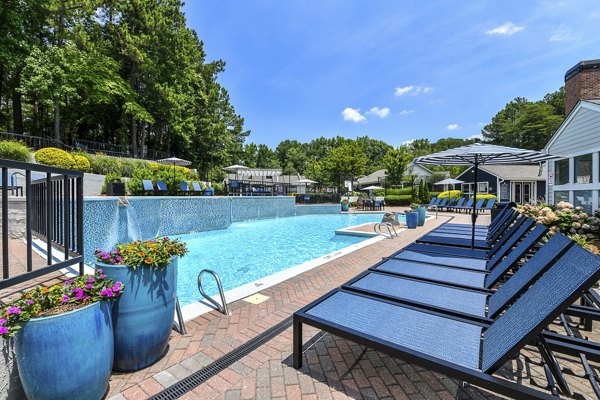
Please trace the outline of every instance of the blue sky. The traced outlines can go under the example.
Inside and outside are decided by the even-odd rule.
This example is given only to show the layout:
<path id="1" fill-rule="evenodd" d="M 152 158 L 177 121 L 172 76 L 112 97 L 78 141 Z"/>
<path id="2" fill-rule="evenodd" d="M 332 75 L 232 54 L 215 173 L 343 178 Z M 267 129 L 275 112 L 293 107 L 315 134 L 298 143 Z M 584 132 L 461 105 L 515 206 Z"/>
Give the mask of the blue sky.
<path id="1" fill-rule="evenodd" d="M 536 101 L 564 84 L 564 73 L 579 61 L 599 58 L 600 4 L 597 0 L 561 1 L 473 1 L 255 0 L 251 1 L 189 0 L 184 8 L 189 26 L 197 31 L 205 46 L 208 60 L 223 59 L 228 65 L 218 79 L 228 90 L 237 112 L 245 118 L 246 127 L 252 131 L 247 142 L 262 143 L 274 147 L 283 139 L 309 141 L 320 136 L 331 137 L 337 135 L 353 138 L 364 135 L 383 140 L 394 146 L 415 138 L 469 137 L 478 133 L 506 103 L 518 96 Z"/>

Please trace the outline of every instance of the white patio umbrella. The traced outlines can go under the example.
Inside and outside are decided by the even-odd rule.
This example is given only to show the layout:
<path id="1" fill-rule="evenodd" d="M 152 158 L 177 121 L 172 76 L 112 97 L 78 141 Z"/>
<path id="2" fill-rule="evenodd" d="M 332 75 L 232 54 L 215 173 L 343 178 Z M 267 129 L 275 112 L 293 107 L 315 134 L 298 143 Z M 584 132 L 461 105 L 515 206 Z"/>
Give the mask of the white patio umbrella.
<path id="1" fill-rule="evenodd" d="M 415 164 L 438 165 L 469 165 L 474 166 L 474 195 L 472 218 L 472 236 L 471 247 L 474 248 L 475 234 L 475 226 L 477 217 L 476 202 L 477 188 L 478 184 L 477 175 L 479 165 L 486 164 L 526 164 L 539 163 L 550 160 L 561 158 L 560 157 L 537 151 L 479 143 L 468 145 L 420 157 L 414 160 Z"/>
<path id="2" fill-rule="evenodd" d="M 175 175 L 175 166 L 188 166 L 192 164 L 192 162 L 175 157 L 171 157 L 169 158 L 157 160 L 157 162 L 162 164 L 171 165 L 173 166 L 173 170 L 174 180 L 174 182 L 176 178 Z"/>
<path id="3" fill-rule="evenodd" d="M 372 190 L 376 190 L 383 189 L 385 188 L 379 186 L 373 185 L 369 186 L 366 187 L 360 189 L 362 190 L 368 190 L 369 192 L 369 197 L 373 196 L 372 195 Z"/>
<path id="4" fill-rule="evenodd" d="M 445 191 L 447 191 L 447 185 L 454 185 L 465 182 L 460 180 L 449 178 L 448 178 L 441 181 L 434 183 L 434 185 L 444 185 L 445 187 Z"/>
<path id="5" fill-rule="evenodd" d="M 311 180 L 310 179 L 304 178 L 305 179 L 301 179 L 297 181 L 296 182 L 296 183 L 303 184 L 314 184 L 319 182 Z"/>
<path id="6" fill-rule="evenodd" d="M 224 171 L 231 172 L 235 172 L 236 176 L 236 182 L 238 179 L 238 175 L 240 171 L 248 170 L 251 168 L 241 165 L 233 165 L 229 166 L 222 168 Z M 239 187 L 239 182 L 238 185 Z M 241 191 L 241 187 L 240 190 Z M 241 196 L 241 192 L 240 193 Z"/>

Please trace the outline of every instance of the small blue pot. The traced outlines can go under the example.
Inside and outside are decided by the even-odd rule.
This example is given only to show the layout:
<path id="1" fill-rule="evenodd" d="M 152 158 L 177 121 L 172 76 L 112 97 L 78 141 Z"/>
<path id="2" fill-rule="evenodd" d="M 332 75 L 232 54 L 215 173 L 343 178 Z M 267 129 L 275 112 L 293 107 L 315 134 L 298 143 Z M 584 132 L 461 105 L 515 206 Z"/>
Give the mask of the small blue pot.
<path id="1" fill-rule="evenodd" d="M 165 269 L 141 267 L 134 269 L 124 265 L 112 265 L 101 263 L 96 263 L 96 268 L 101 268 L 108 277 L 114 281 L 122 281 L 125 287 L 123 292 L 114 305 L 113 314 L 114 336 L 114 361 L 113 370 L 118 371 L 135 371 L 146 367 L 154 363 L 164 355 L 166 351 L 174 319 L 176 293 L 177 259 L 174 257 Z"/>
<path id="2" fill-rule="evenodd" d="M 417 227 L 418 221 L 418 213 L 416 212 L 405 212 L 406 224 L 409 229 L 414 229 Z"/>
<path id="3" fill-rule="evenodd" d="M 60 315 L 30 319 L 15 336 L 15 350 L 19 374 L 24 391 L 29 400 L 64 399 L 102 399 L 107 390 L 113 362 L 114 343 L 111 314 L 112 303 L 101 301 Z"/>
<path id="4" fill-rule="evenodd" d="M 349 203 L 345 203 L 344 202 L 340 203 L 341 205 L 341 210 L 345 212 L 348 211 L 349 211 Z"/>
<path id="5" fill-rule="evenodd" d="M 424 207 L 418 207 L 417 206 L 416 211 L 418 215 L 418 220 L 417 225 L 419 226 L 423 226 L 425 222 L 426 216 L 426 208 Z"/>

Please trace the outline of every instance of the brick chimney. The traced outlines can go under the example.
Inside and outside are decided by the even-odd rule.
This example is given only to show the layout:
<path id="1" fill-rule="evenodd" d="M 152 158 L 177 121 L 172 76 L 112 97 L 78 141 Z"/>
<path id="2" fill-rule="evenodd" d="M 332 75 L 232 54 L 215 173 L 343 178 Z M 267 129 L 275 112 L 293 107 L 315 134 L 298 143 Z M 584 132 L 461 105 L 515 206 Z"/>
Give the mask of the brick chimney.
<path id="1" fill-rule="evenodd" d="M 581 61 L 565 73 L 565 115 L 568 115 L 575 106 L 581 100 L 600 99 L 600 59 L 595 60 Z"/>

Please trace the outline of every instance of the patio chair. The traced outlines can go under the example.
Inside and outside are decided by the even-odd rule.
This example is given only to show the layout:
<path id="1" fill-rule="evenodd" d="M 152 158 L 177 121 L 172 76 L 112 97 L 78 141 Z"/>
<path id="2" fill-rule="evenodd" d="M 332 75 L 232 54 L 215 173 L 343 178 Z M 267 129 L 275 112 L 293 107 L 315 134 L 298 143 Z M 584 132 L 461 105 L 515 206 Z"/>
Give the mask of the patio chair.
<path id="1" fill-rule="evenodd" d="M 473 259 L 429 253 L 422 253 L 409 250 L 404 250 L 382 261 L 372 268 L 399 275 L 437 282 L 449 282 L 455 285 L 463 286 L 491 288 L 512 268 L 535 247 L 546 234 L 548 230 L 542 225 L 538 225 L 528 232 L 528 225 L 523 225 L 499 251 L 490 260 Z"/>
<path id="2" fill-rule="evenodd" d="M 501 247 L 504 241 L 508 240 L 516 229 L 524 222 L 526 217 L 521 217 L 509 228 L 511 221 L 499 228 L 495 235 L 500 235 L 500 239 L 489 248 L 480 248 L 470 249 L 470 243 L 471 239 L 468 235 L 461 238 L 449 238 L 450 240 L 444 237 L 431 237 L 430 241 L 421 243 L 417 242 L 406 246 L 406 249 L 423 252 L 442 254 L 464 257 L 473 258 L 488 259 L 494 255 L 497 250 Z M 465 244 L 465 240 L 468 241 L 468 246 L 455 246 L 456 241 Z"/>
<path id="3" fill-rule="evenodd" d="M 472 208 L 474 199 L 471 197 L 465 202 L 467 203 L 463 203 L 463 205 L 459 207 L 455 207 L 454 210 L 461 212 L 464 210 L 468 210 L 468 209 Z"/>
<path id="4" fill-rule="evenodd" d="M 493 375 L 528 343 L 536 343 L 540 349 L 547 349 L 544 328 L 571 305 L 600 278 L 600 259 L 575 245 L 568 251 L 495 320 L 473 321 L 454 315 L 405 304 L 389 299 L 337 288 L 293 314 L 293 367 L 300 368 L 302 364 L 302 324 L 308 324 L 336 335 L 376 349 L 392 356 L 482 387 L 513 398 L 554 399 L 553 395 Z M 542 358 L 552 366 L 551 370 L 556 374 L 556 365 L 546 352 L 541 351 Z"/>
<path id="5" fill-rule="evenodd" d="M 482 225 L 475 225 L 475 232 L 477 236 L 484 235 L 489 237 L 498 231 L 498 229 L 503 228 L 507 221 L 514 221 L 520 214 L 515 210 L 510 210 L 512 211 L 500 215 L 500 217 L 496 218 L 494 222 L 488 226 Z M 428 233 L 453 233 L 459 235 L 472 234 L 472 225 L 466 226 L 455 226 L 451 224 L 442 224 Z"/>
<path id="6" fill-rule="evenodd" d="M 184 181 L 180 181 L 180 193 L 185 194 L 183 195 L 188 194 L 191 192 L 189 187 L 188 183 Z"/>
<path id="7" fill-rule="evenodd" d="M 443 231 L 437 231 L 426 234 L 417 240 L 418 243 L 436 244 L 450 246 L 471 247 L 472 241 L 472 232 L 456 233 L 458 232 L 447 233 Z M 513 220 L 507 220 L 500 225 L 489 235 L 479 232 L 475 232 L 475 238 L 474 247 L 480 249 L 490 249 L 495 242 L 502 237 L 506 237 L 506 233 L 515 226 L 524 217 L 517 219 L 511 228 L 509 227 Z"/>
<path id="8" fill-rule="evenodd" d="M 167 193 L 168 189 L 166 182 L 162 181 L 157 181 L 156 184 L 157 188 L 157 192 L 164 195 L 165 194 Z"/>
<path id="9" fill-rule="evenodd" d="M 481 211 L 485 212 L 486 210 L 490 210 L 494 207 L 496 200 L 495 198 L 490 198 L 492 199 L 488 199 L 487 204 L 486 202 L 485 206 L 481 207 L 480 210 Z"/>
<path id="10" fill-rule="evenodd" d="M 151 180 L 142 180 L 143 189 L 145 193 L 154 193 L 154 186 Z"/>
<path id="11" fill-rule="evenodd" d="M 446 206 L 446 211 L 453 211 L 458 208 L 461 207 L 466 199 L 467 198 L 462 197 L 460 198 L 458 198 L 455 204 Z"/>
<path id="12" fill-rule="evenodd" d="M 429 205 L 426 206 L 426 207 L 428 210 L 433 208 L 434 207 L 438 206 L 442 201 L 443 199 L 438 197 L 433 204 Z"/>
<path id="13" fill-rule="evenodd" d="M 423 206 L 427 208 L 433 206 L 437 200 L 437 196 L 436 198 L 435 196 L 431 198 L 429 203 Z"/>
<path id="14" fill-rule="evenodd" d="M 203 191 L 201 186 L 199 182 L 194 181 L 193 183 L 192 181 L 192 188 L 193 192 L 197 194 L 198 193 L 202 193 Z"/>
<path id="15" fill-rule="evenodd" d="M 488 229 L 492 227 L 499 222 L 500 219 L 505 216 L 506 213 L 516 212 L 516 210 L 508 205 L 506 205 L 498 214 L 494 220 L 488 225 L 476 225 L 476 229 L 479 228 L 484 229 Z M 469 229 L 473 226 L 469 223 L 446 223 L 442 225 L 447 227 L 458 228 L 467 228 Z"/>
<path id="16" fill-rule="evenodd" d="M 442 201 L 432 206 L 431 208 L 438 210 L 442 209 L 446 206 L 448 202 L 448 198 L 443 198 Z"/>
<path id="17" fill-rule="evenodd" d="M 382 210 L 384 208 L 383 205 L 383 201 L 379 200 L 374 200 L 373 203 L 373 210 Z"/>
<path id="18" fill-rule="evenodd" d="M 457 199 L 455 198 L 450 198 L 449 201 L 445 207 L 444 205 L 445 210 L 448 211 L 450 207 L 453 207 L 456 203 Z"/>
<path id="19" fill-rule="evenodd" d="M 468 318 L 496 318 L 502 312 L 533 283 L 553 266 L 556 261 L 567 254 L 575 243 L 567 237 L 561 234 L 555 235 L 528 260 L 496 291 L 490 291 L 498 280 L 491 279 L 480 286 L 457 287 L 454 283 L 425 281 L 417 278 L 403 276 L 389 273 L 386 269 L 379 271 L 376 267 L 362 273 L 341 287 L 346 289 L 361 291 L 372 295 L 381 296 L 417 306 L 424 306 L 459 315 Z M 580 248 L 573 251 L 584 251 Z"/>

